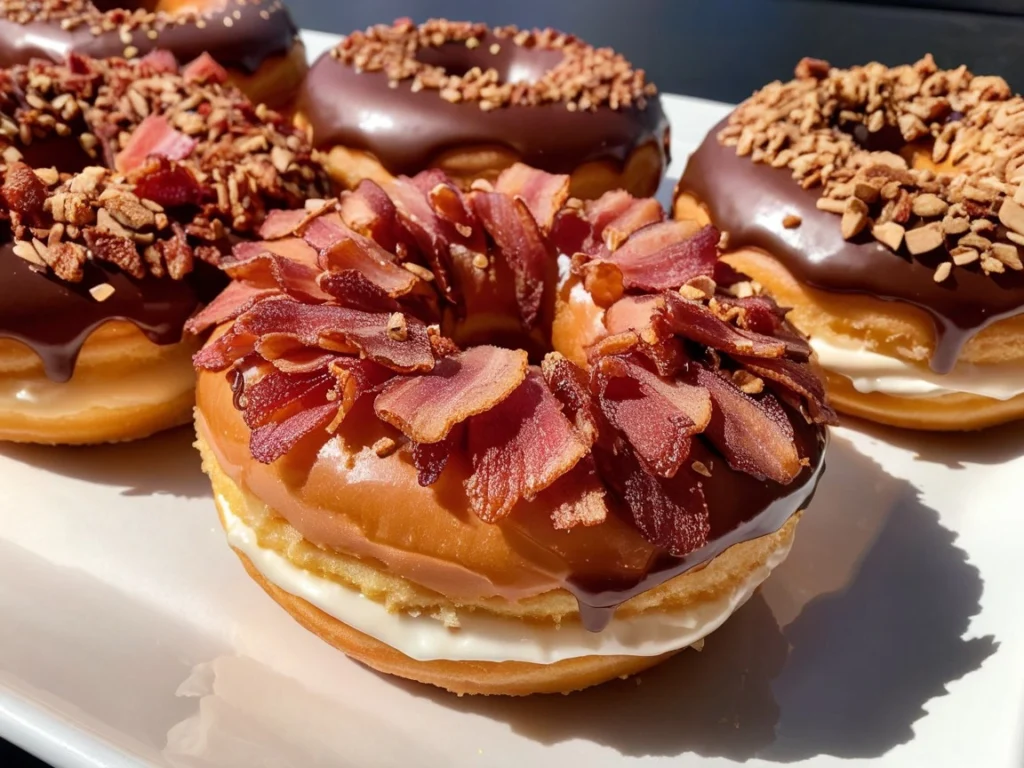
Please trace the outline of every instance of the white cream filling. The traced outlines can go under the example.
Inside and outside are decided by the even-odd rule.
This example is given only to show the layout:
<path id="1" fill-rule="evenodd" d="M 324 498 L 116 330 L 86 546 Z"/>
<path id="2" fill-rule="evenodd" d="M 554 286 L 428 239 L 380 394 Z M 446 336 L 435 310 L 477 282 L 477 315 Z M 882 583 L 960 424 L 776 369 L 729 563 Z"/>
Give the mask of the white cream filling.
<path id="1" fill-rule="evenodd" d="M 55 418 L 74 414 L 94 408 L 116 409 L 147 405 L 170 401 L 195 388 L 195 371 L 184 356 L 177 356 L 114 378 L 73 379 L 62 383 L 54 382 L 40 375 L 27 379 L 15 376 L 8 378 L 0 377 L 0 411 L 34 414 L 44 418 Z"/>
<path id="2" fill-rule="evenodd" d="M 817 338 L 811 338 L 810 343 L 823 367 L 849 379 L 856 390 L 863 393 L 876 392 L 889 395 L 907 397 L 932 397 L 956 392 L 977 395 L 999 400 L 1007 400 L 1024 393 L 1024 364 L 1017 363 L 984 365 L 958 363 L 949 374 L 938 374 L 921 365 L 917 365 L 861 348 L 848 348 Z"/>
<path id="3" fill-rule="evenodd" d="M 231 511 L 225 497 L 218 495 L 229 543 L 246 555 L 268 582 L 308 602 L 339 621 L 394 648 L 415 660 L 492 661 L 516 661 L 546 664 L 589 655 L 654 656 L 695 644 L 719 627 L 744 602 L 788 554 L 789 548 L 777 550 L 766 563 L 724 598 L 679 610 L 646 612 L 630 618 L 613 618 L 608 627 L 600 633 L 589 632 L 576 623 L 540 626 L 523 620 L 465 611 L 459 615 L 460 627 L 452 629 L 433 618 L 388 612 L 384 606 L 343 585 L 300 568 L 276 552 L 260 547 L 255 532 Z"/>

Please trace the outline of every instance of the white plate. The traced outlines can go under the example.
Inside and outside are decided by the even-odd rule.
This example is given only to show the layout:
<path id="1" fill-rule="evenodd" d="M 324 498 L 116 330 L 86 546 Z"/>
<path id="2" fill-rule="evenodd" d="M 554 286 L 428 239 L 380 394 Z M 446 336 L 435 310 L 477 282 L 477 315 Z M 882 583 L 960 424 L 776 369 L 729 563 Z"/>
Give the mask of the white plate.
<path id="1" fill-rule="evenodd" d="M 708 641 L 704 653 L 687 652 L 652 672 L 575 695 L 509 700 L 451 696 L 434 689 L 377 675 L 343 657 L 295 624 L 252 583 L 226 546 L 187 429 L 131 445 L 79 449 L 4 446 L 0 456 L 0 734 L 58 766 L 359 766 L 611 766 L 630 758 L 643 765 L 696 766 L 796 762 L 810 767 L 846 765 L 1010 768 L 1024 764 L 1024 620 L 1018 552 L 1024 537 L 1024 425 L 965 436 L 920 435 L 860 426 L 835 429 L 824 482 L 801 527 L 792 555 L 754 599 Z M 700 137 L 726 110 L 725 105 L 669 96 L 677 171 Z M 333 38 L 310 33 L 310 49 L 319 52 Z"/>

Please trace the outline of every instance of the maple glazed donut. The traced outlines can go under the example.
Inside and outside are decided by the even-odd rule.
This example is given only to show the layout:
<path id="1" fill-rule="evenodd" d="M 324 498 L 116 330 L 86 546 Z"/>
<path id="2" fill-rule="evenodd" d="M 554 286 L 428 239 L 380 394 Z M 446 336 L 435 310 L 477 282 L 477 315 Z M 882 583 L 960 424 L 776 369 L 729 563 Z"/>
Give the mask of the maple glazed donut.
<path id="1" fill-rule="evenodd" d="M 66 65 L 41 61 L 0 71 L 0 440 L 47 443 L 97 443 L 138 438 L 189 421 L 194 401 L 193 353 L 200 347 L 196 338 L 183 333 L 184 322 L 227 282 L 215 265 L 239 238 L 252 237 L 270 207 L 292 207 L 325 190 L 327 178 L 311 161 L 311 149 L 289 122 L 265 108 L 256 109 L 238 90 L 224 85 L 225 71 L 205 55 L 180 71 L 170 54 L 155 53 L 132 63 L 121 59 L 95 60 L 73 55 Z"/>
<path id="2" fill-rule="evenodd" d="M 313 64 L 298 101 L 298 122 L 311 128 L 315 146 L 325 152 L 327 168 L 335 179 L 351 189 L 362 177 L 381 181 L 393 175 L 411 175 L 429 168 L 441 169 L 466 190 L 474 179 L 494 180 L 502 170 L 519 161 L 552 173 L 570 174 L 572 195 L 592 199 L 606 191 L 621 188 L 643 198 L 655 194 L 669 158 L 669 128 L 654 85 L 611 48 L 596 49 L 573 37 L 551 30 L 522 31 L 512 27 L 490 28 L 482 24 L 433 20 L 419 26 L 404 18 L 391 24 L 354 32 Z"/>
<path id="3" fill-rule="evenodd" d="M 123 57 L 131 60 L 157 49 L 171 51 L 180 62 L 193 61 L 206 51 L 229 72 L 231 82 L 242 90 L 252 101 L 279 108 L 290 102 L 307 71 L 306 53 L 296 28 L 281 0 L 0 0 L 0 68 L 29 63 L 32 59 L 41 58 L 61 62 L 71 53 L 97 58 Z"/>
<path id="4" fill-rule="evenodd" d="M 299 622 L 351 656 L 379 670 L 462 693 L 505 694 L 570 691 L 641 670 L 703 639 L 745 601 L 789 551 L 799 516 L 821 476 L 829 410 L 806 343 L 785 324 L 781 311 L 717 258 L 718 231 L 689 222 L 666 221 L 658 202 L 616 191 L 588 204 L 568 199 L 569 179 L 516 165 L 466 195 L 438 170 L 377 185 L 367 180 L 335 202 L 313 202 L 306 210 L 273 214 L 262 229 L 266 242 L 241 247 L 226 265 L 236 282 L 189 323 L 194 332 L 217 328 L 197 357 L 197 441 L 228 539 L 253 578 Z M 494 336 L 477 320 L 470 337 L 460 332 L 481 306 L 489 307 Z M 496 318 L 499 307 L 515 319 L 521 343 Z M 539 335 L 546 347 L 529 355 Z"/>
<path id="5" fill-rule="evenodd" d="M 676 215 L 713 222 L 727 235 L 727 262 L 752 277 L 790 311 L 789 320 L 808 337 L 829 379 L 829 396 L 837 410 L 887 424 L 926 430 L 972 430 L 1024 417 L 1024 274 L 1021 257 L 1024 235 L 1024 102 L 1000 77 L 974 76 L 964 68 L 939 70 L 930 56 L 913 65 L 888 68 L 878 63 L 842 71 L 818 60 L 802 60 L 795 81 L 770 84 L 741 105 L 709 135 L 691 159 L 677 190 Z"/>

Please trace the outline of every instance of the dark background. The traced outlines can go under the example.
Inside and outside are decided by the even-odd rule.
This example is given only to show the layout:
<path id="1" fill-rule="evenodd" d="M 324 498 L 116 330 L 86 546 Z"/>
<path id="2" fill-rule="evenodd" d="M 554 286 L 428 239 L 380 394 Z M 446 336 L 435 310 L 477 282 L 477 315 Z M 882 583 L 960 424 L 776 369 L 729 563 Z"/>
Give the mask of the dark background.
<path id="1" fill-rule="evenodd" d="M 905 63 L 932 51 L 941 67 L 955 67 L 962 63 L 978 73 L 1002 75 L 1019 91 L 1024 85 L 1024 0 L 895 0 L 890 2 L 842 0 L 363 0 L 286 0 L 299 26 L 340 33 L 407 15 L 418 21 L 434 16 L 524 26 L 550 26 L 571 32 L 596 45 L 615 47 L 648 73 L 662 91 L 733 102 L 741 100 L 767 81 L 789 78 L 797 61 L 805 55 L 823 58 L 839 66 L 876 60 L 889 64 Z M 0 740 L 0 768 L 44 765 Z"/>

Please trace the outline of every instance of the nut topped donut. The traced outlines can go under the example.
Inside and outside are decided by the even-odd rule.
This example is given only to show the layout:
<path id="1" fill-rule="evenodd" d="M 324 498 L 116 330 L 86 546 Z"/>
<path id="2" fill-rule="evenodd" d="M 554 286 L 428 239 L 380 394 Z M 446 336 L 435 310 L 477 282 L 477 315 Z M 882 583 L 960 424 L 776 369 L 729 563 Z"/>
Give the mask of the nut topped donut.
<path id="1" fill-rule="evenodd" d="M 224 285 L 223 277 L 214 266 L 239 238 L 252 237 L 270 208 L 294 206 L 325 191 L 326 181 L 303 138 L 282 118 L 263 107 L 256 108 L 235 89 L 221 84 L 227 75 L 206 56 L 179 72 L 170 54 L 152 54 L 132 63 L 121 59 L 94 60 L 74 55 L 65 65 L 39 61 L 0 72 L 0 439 L 50 443 L 90 443 L 137 438 L 189 419 L 195 382 L 189 358 L 198 342 L 182 332 L 185 321 Z"/>
<path id="2" fill-rule="evenodd" d="M 791 311 L 790 320 L 808 336 L 830 378 L 830 395 L 838 409 L 881 422 L 921 429 L 975 429 L 1024 416 L 1024 140 L 1024 98 L 1013 94 L 1002 78 L 972 75 L 965 67 L 942 71 L 929 56 L 911 66 L 888 68 L 878 63 L 846 70 L 805 58 L 792 81 L 771 83 L 741 105 L 711 133 L 691 159 L 677 191 L 676 214 L 712 221 L 727 234 L 727 261 L 753 277 Z"/>
<path id="3" fill-rule="evenodd" d="M 466 194 L 437 170 L 379 185 L 367 180 L 337 201 L 315 201 L 304 210 L 272 214 L 262 229 L 267 241 L 240 246 L 225 267 L 237 281 L 190 323 L 194 331 L 218 327 L 198 356 L 197 437 L 228 539 L 251 575 L 300 622 L 334 645 L 376 669 L 466 693 L 520 694 L 573 690 L 638 671 L 695 642 L 717 628 L 787 554 L 799 516 L 821 476 L 829 410 L 806 343 L 787 326 L 778 307 L 717 258 L 718 231 L 690 222 L 666 221 L 658 203 L 615 191 L 589 203 L 568 199 L 569 179 L 516 165 Z M 472 324 L 477 340 L 459 345 L 452 338 Z M 500 308 L 511 315 L 503 325 L 494 319 Z"/>
<path id="4" fill-rule="evenodd" d="M 328 168 L 335 179 L 352 188 L 362 177 L 380 180 L 392 175 L 414 174 L 428 168 L 440 168 L 465 189 L 475 178 L 493 181 L 502 170 L 520 161 L 553 173 L 570 174 L 572 195 L 591 199 L 610 189 L 623 188 L 637 196 L 654 194 L 668 161 L 668 126 L 655 87 L 620 55 L 607 48 L 596 49 L 575 38 L 549 29 L 532 31 L 434 19 L 418 26 L 403 18 L 390 26 L 380 25 L 352 34 L 314 64 L 298 102 L 299 120 L 311 127 L 315 146 L 328 152 Z"/>
<path id="5" fill-rule="evenodd" d="M 205 52 L 227 69 L 233 82 L 254 102 L 280 107 L 291 101 L 307 70 L 304 46 L 297 35 L 297 30 L 281 0 L 0 0 L 0 68 L 29 63 L 34 57 L 61 61 L 73 53 L 97 58 L 120 57 L 134 59 L 156 49 L 171 51 L 180 62 L 192 61 Z"/>

